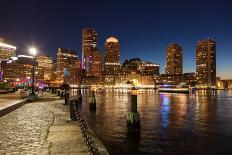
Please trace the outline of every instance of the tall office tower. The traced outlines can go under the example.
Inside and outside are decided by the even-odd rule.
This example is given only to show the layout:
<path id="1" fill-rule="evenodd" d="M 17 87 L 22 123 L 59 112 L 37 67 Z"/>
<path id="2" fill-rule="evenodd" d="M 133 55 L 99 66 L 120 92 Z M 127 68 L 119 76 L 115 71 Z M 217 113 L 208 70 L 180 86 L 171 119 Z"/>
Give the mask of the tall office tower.
<path id="1" fill-rule="evenodd" d="M 214 40 L 210 39 L 206 39 L 198 42 L 196 48 L 196 75 L 197 85 L 198 87 L 207 88 L 214 88 L 216 85 L 216 43 Z"/>
<path id="2" fill-rule="evenodd" d="M 117 39 L 113 37 L 111 37 L 107 39 L 105 43 L 105 73 L 109 75 L 116 75 L 118 73 L 120 66 L 120 45 Z"/>
<path id="3" fill-rule="evenodd" d="M 182 73 L 182 47 L 180 45 L 176 44 L 171 44 L 167 47 L 166 56 L 166 74 L 171 75 L 181 75 Z"/>
<path id="4" fill-rule="evenodd" d="M 56 77 L 56 83 L 60 84 L 64 82 L 66 76 L 71 76 L 70 74 L 72 69 L 76 67 L 75 66 L 77 59 L 76 51 L 68 49 L 58 48 L 57 56 L 57 60 L 56 73 L 57 74 Z"/>
<path id="5" fill-rule="evenodd" d="M 38 67 L 40 67 L 44 69 L 44 80 L 46 81 L 50 81 L 52 76 L 53 62 L 52 57 L 46 56 L 42 56 L 42 55 L 40 56 L 36 56 L 36 60 L 38 64 Z"/>
<path id="6" fill-rule="evenodd" d="M 86 28 L 82 30 L 82 69 L 85 69 L 86 76 L 93 76 L 92 72 L 93 66 L 93 54 L 96 50 L 97 52 L 97 35 L 96 31 L 92 28 Z"/>
<path id="7" fill-rule="evenodd" d="M 94 51 L 93 54 L 93 62 L 92 75 L 95 77 L 100 77 L 101 76 L 102 64 L 102 59 L 101 52 L 99 51 Z"/>

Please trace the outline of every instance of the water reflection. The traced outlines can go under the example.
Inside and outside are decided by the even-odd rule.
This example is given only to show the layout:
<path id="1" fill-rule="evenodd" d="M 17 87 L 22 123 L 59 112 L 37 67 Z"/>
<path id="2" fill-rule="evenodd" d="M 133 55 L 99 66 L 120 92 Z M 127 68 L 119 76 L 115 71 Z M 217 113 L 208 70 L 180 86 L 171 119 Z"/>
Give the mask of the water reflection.
<path id="1" fill-rule="evenodd" d="M 162 123 L 162 127 L 168 127 L 169 123 L 169 112 L 170 106 L 169 108 L 170 100 L 170 96 L 166 94 L 162 94 L 160 95 L 161 99 L 161 105 L 162 103 L 161 109 Z"/>
<path id="2" fill-rule="evenodd" d="M 127 126 L 126 115 L 130 108 L 130 96 L 128 91 L 124 90 L 114 90 L 110 89 L 105 91 L 96 92 L 97 108 L 96 112 L 90 112 L 87 99 L 89 92 L 88 90 L 83 90 L 83 103 L 80 107 L 81 112 L 89 124 L 107 147 L 111 154 L 218 154 L 229 153 L 231 150 L 230 146 L 232 143 L 232 93 L 224 91 L 216 91 L 212 92 L 208 91 L 199 91 L 193 95 L 160 93 L 153 91 L 138 91 L 138 111 L 140 112 L 141 120 L 141 126 L 140 131 L 131 131 Z"/>

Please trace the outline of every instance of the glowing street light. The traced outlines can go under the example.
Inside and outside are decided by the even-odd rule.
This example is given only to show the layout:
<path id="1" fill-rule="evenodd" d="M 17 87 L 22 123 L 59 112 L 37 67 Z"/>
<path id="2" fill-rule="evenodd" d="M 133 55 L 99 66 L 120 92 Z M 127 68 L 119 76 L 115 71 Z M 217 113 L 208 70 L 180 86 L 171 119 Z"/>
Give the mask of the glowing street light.
<path id="1" fill-rule="evenodd" d="M 32 46 L 29 50 L 30 53 L 35 57 L 37 53 L 37 49 L 33 47 Z"/>

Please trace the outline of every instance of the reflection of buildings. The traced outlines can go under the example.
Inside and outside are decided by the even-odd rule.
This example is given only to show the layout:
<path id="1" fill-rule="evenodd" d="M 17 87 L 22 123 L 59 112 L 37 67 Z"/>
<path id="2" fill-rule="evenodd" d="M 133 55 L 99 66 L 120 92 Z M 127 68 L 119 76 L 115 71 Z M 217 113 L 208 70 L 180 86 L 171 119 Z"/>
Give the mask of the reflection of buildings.
<path id="1" fill-rule="evenodd" d="M 206 39 L 208 40 L 203 40 L 198 42 L 196 49 L 196 73 L 197 85 L 198 87 L 209 88 L 215 88 L 216 86 L 216 43 L 215 41 L 211 39 Z"/>
<path id="2" fill-rule="evenodd" d="M 114 75 L 114 76 L 118 74 L 120 66 L 120 47 L 119 43 L 117 39 L 113 37 L 111 37 L 107 39 L 105 43 L 105 74 L 108 75 Z"/>
<path id="3" fill-rule="evenodd" d="M 47 56 L 36 56 L 36 60 L 38 64 L 38 67 L 40 67 L 44 69 L 44 80 L 46 81 L 50 81 L 52 76 L 53 61 L 51 57 Z"/>
<path id="4" fill-rule="evenodd" d="M 8 44 L 6 44 L 2 42 L 1 41 L 3 40 L 0 40 L 0 81 L 3 80 L 3 68 L 1 66 L 1 62 L 8 61 L 10 58 L 15 56 L 16 54 L 16 47 Z"/>
<path id="5" fill-rule="evenodd" d="M 92 72 L 93 68 L 93 62 L 94 52 L 97 52 L 97 34 L 95 30 L 91 28 L 86 28 L 82 30 L 82 69 L 85 69 L 85 72 L 86 76 L 93 76 Z"/>
<path id="6" fill-rule="evenodd" d="M 80 69 L 81 62 L 77 59 L 76 51 L 67 49 L 59 48 L 58 49 L 57 55 L 56 72 L 56 79 L 55 84 L 62 84 L 66 79 L 66 82 L 71 83 L 75 83 L 75 79 L 77 75 L 78 69 Z"/>

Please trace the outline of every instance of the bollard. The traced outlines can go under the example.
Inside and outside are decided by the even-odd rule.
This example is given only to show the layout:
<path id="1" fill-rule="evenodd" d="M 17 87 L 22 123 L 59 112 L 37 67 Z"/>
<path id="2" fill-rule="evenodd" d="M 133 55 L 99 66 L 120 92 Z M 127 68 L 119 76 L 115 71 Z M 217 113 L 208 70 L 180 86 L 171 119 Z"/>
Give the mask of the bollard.
<path id="1" fill-rule="evenodd" d="M 68 100 L 66 92 L 64 95 L 64 101 L 65 101 L 63 105 L 68 105 Z"/>
<path id="2" fill-rule="evenodd" d="M 81 103 L 82 103 L 82 96 L 79 96 L 78 98 L 78 102 Z"/>
<path id="3" fill-rule="evenodd" d="M 64 93 L 65 92 L 61 91 L 60 96 L 60 98 L 64 98 Z"/>
<path id="4" fill-rule="evenodd" d="M 69 101 L 69 93 L 65 93 L 64 96 L 65 101 L 64 105 L 68 105 Z"/>
<path id="5" fill-rule="evenodd" d="M 137 113 L 137 95 L 132 94 L 131 97 L 131 112 L 133 113 Z"/>
<path id="6" fill-rule="evenodd" d="M 70 105 L 69 103 L 70 109 L 70 119 L 73 121 L 77 121 L 77 118 L 75 112 L 74 105 L 75 103 L 77 108 L 77 101 L 76 103 L 74 99 L 73 99 L 71 100 L 70 101 Z"/>
<path id="7" fill-rule="evenodd" d="M 82 103 L 82 97 L 81 90 L 80 87 L 77 91 L 78 102 L 81 103 Z"/>
<path id="8" fill-rule="evenodd" d="M 89 100 L 90 107 L 90 111 L 91 110 L 95 111 L 96 109 L 96 102 L 95 95 L 94 91 L 92 91 L 92 95 Z"/>
<path id="9" fill-rule="evenodd" d="M 134 94 L 133 91 L 130 97 L 131 97 L 131 108 L 129 113 L 128 111 L 127 118 L 127 124 L 134 127 L 140 127 L 140 115 L 138 111 L 137 110 L 137 94 Z"/>

